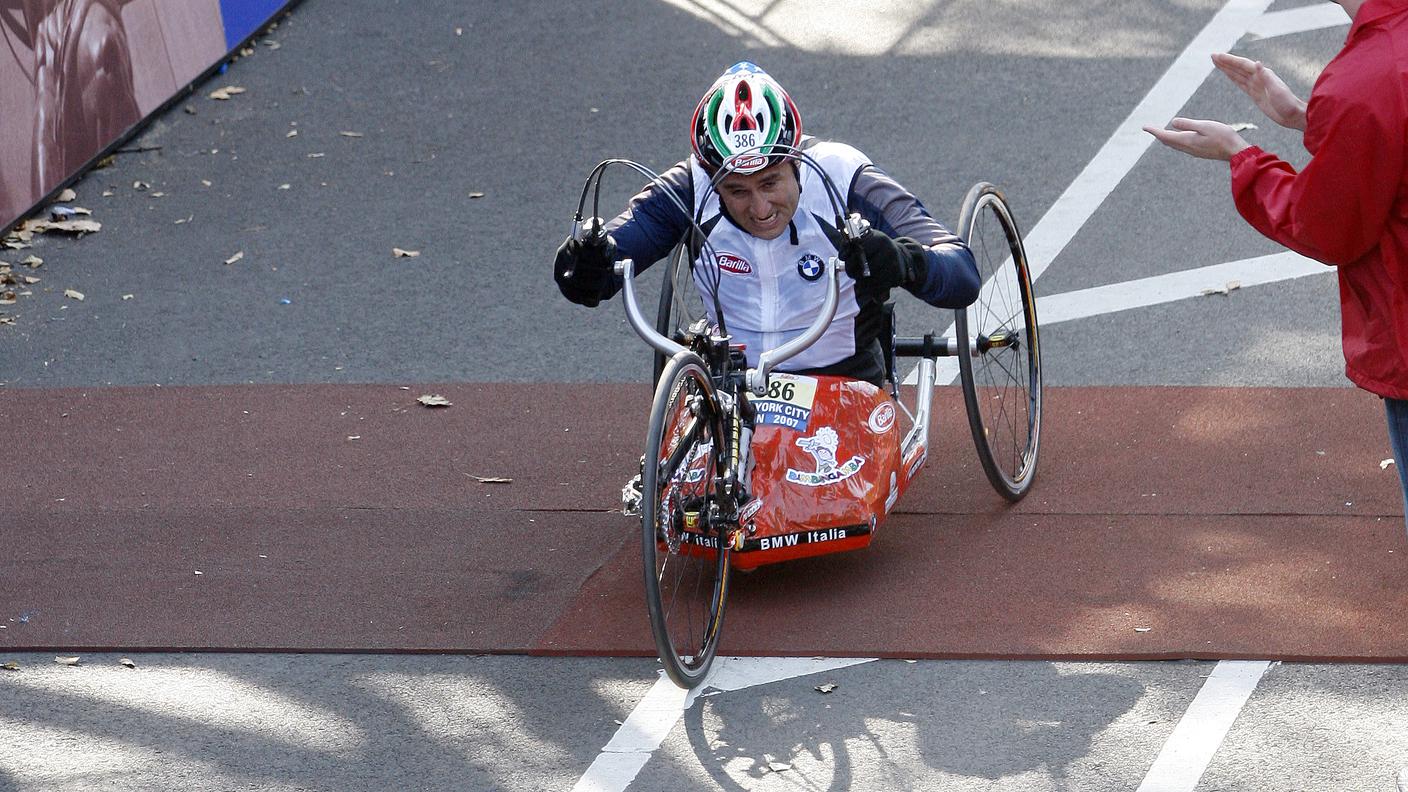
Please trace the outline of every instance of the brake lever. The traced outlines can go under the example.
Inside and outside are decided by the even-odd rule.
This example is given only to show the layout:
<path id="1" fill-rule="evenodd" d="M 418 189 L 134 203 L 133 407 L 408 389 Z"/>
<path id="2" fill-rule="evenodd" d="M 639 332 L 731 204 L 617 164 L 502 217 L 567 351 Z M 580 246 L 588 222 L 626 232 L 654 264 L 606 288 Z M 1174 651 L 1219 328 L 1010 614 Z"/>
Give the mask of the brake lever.
<path id="1" fill-rule="evenodd" d="M 843 230 L 848 242 L 854 245 L 855 252 L 860 256 L 861 278 L 868 278 L 871 274 L 864 251 L 860 246 L 861 241 L 870 233 L 871 227 L 870 223 L 857 213 L 852 213 L 846 217 Z"/>
<path id="2" fill-rule="evenodd" d="M 585 219 L 578 217 L 574 219 L 571 234 L 571 238 L 584 248 L 589 248 L 593 247 L 604 248 L 607 240 L 607 235 L 604 229 L 604 223 L 600 217 L 593 217 Z M 571 279 L 575 274 L 575 266 L 564 273 L 564 278 Z"/>
<path id="3" fill-rule="evenodd" d="M 605 240 L 604 223 L 600 217 L 592 217 L 584 220 L 580 218 L 574 220 L 571 236 L 576 241 L 583 244 L 602 244 Z"/>

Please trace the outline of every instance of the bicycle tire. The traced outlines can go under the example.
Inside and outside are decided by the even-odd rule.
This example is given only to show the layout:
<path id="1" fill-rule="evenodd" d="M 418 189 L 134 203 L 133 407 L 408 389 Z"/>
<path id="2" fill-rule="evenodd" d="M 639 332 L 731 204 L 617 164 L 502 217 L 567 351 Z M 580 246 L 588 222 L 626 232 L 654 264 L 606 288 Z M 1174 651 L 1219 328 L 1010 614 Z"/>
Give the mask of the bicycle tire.
<path id="1" fill-rule="evenodd" d="M 974 253 L 983 287 L 977 302 L 967 308 L 954 311 L 961 380 L 969 426 L 985 474 L 996 491 L 1010 501 L 1020 500 L 1029 490 L 1035 478 L 1041 429 L 1042 387 L 1038 317 L 1028 263 L 1022 239 L 1002 192 L 990 183 L 974 184 L 963 201 L 958 230 Z"/>
<path id="2" fill-rule="evenodd" d="M 647 434 L 642 486 L 642 546 L 646 602 L 657 652 L 670 678 L 682 688 L 694 688 L 703 681 L 716 654 L 727 599 L 730 552 L 723 529 L 709 519 L 710 509 L 720 498 L 723 434 L 712 382 L 703 359 L 689 350 L 676 354 L 665 367 L 656 390 Z"/>

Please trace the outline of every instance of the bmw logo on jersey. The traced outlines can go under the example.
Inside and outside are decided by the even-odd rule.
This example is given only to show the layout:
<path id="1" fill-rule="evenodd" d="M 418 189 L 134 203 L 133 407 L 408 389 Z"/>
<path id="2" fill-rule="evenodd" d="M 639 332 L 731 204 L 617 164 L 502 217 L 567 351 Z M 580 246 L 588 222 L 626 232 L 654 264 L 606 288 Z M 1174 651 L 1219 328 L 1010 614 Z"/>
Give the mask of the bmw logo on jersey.
<path id="1" fill-rule="evenodd" d="M 821 277 L 825 269 L 823 260 L 818 256 L 811 253 L 807 253 L 798 260 L 797 267 L 798 271 L 802 278 L 808 281 L 816 281 Z"/>

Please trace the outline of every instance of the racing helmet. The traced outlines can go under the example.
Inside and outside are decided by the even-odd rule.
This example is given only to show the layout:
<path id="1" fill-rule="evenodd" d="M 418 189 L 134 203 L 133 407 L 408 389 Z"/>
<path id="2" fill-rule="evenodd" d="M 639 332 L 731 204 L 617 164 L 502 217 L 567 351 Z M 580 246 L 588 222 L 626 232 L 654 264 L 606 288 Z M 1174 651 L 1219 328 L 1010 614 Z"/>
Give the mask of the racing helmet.
<path id="1" fill-rule="evenodd" d="M 801 141 L 802 129 L 800 116 L 791 98 L 773 78 L 755 64 L 743 60 L 729 68 L 704 95 L 697 107 L 691 124 L 693 153 L 707 172 L 714 173 L 735 155 L 750 150 L 757 152 L 757 156 L 743 156 L 730 163 L 734 171 L 745 174 L 753 173 L 782 160 L 781 153 L 769 156 L 774 146 L 795 147 Z"/>

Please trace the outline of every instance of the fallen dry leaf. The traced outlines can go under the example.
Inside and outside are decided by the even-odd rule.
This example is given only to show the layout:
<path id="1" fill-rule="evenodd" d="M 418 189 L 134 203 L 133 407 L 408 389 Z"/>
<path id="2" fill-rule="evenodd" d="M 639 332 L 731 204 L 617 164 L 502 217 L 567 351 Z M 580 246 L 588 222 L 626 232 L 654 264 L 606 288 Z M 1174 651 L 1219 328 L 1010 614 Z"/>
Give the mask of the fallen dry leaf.
<path id="1" fill-rule="evenodd" d="M 466 473 L 466 475 L 480 483 L 493 484 L 501 484 L 512 483 L 513 479 L 505 477 L 493 476 L 483 477 Z"/>
<path id="2" fill-rule="evenodd" d="M 829 694 L 839 686 L 835 683 L 825 683 L 814 687 L 814 689 L 823 694 Z"/>
<path id="3" fill-rule="evenodd" d="M 468 195 L 469 198 L 474 199 L 482 198 L 485 194 L 483 192 L 479 192 L 470 192 Z"/>
<path id="4" fill-rule="evenodd" d="M 1241 281 L 1229 281 L 1223 286 L 1206 289 L 1201 290 L 1201 296 L 1222 295 L 1227 295 L 1232 291 L 1241 288 Z"/>
<path id="5" fill-rule="evenodd" d="M 402 257 L 411 258 L 416 257 L 420 255 L 420 251 L 416 250 L 409 250 L 393 247 L 393 256 L 398 258 Z"/>
<path id="6" fill-rule="evenodd" d="M 74 289 L 64 289 L 64 296 L 68 297 L 77 301 L 82 301 L 86 298 L 84 294 Z"/>
<path id="7" fill-rule="evenodd" d="M 125 294 L 120 297 L 124 301 L 132 300 L 135 296 L 132 294 Z"/>
<path id="8" fill-rule="evenodd" d="M 56 221 L 31 221 L 29 230 L 39 233 L 55 231 L 78 234 L 95 233 L 101 230 L 102 226 L 100 222 L 89 219 L 80 219 L 76 218 Z"/>
<path id="9" fill-rule="evenodd" d="M 59 203 L 63 203 L 70 202 L 76 199 L 77 196 L 75 191 L 70 188 L 66 188 L 61 191 L 55 200 Z"/>
<path id="10" fill-rule="evenodd" d="M 150 184 L 144 181 L 137 180 L 132 183 L 133 189 L 140 191 L 144 191 L 150 189 Z"/>
<path id="11" fill-rule="evenodd" d="M 287 132 L 286 134 L 286 138 L 290 138 L 298 136 L 298 130 L 294 129 Z"/>
<path id="12" fill-rule="evenodd" d="M 232 96 L 244 93 L 246 89 L 242 87 L 234 86 L 227 86 L 211 92 L 209 98 L 217 100 L 228 100 Z"/>
<path id="13" fill-rule="evenodd" d="M 240 251 L 224 261 L 224 265 L 231 265 L 239 261 L 244 257 L 244 251 Z"/>
<path id="14" fill-rule="evenodd" d="M 36 283 L 41 282 L 41 278 L 34 276 L 25 275 L 27 276 L 22 276 L 22 280 L 27 284 L 31 285 Z"/>
<path id="15" fill-rule="evenodd" d="M 10 661 L 2 664 L 0 664 L 0 669 L 11 671 L 17 671 L 21 668 L 17 662 Z"/>
<path id="16" fill-rule="evenodd" d="M 451 401 L 440 395 L 422 395 L 416 400 L 421 404 L 428 407 L 447 407 L 452 405 Z"/>
<path id="17" fill-rule="evenodd" d="M 137 664 L 129 658 L 124 657 L 118 660 L 119 664 L 125 667 L 135 669 Z"/>
<path id="18" fill-rule="evenodd" d="M 352 131 L 341 131 L 339 134 L 342 136 L 350 138 L 360 138 L 364 136 L 363 133 L 356 132 Z"/>
<path id="19" fill-rule="evenodd" d="M 79 664 L 80 660 L 80 656 L 56 656 L 54 662 L 58 664 L 69 666 L 75 666 Z"/>
<path id="20" fill-rule="evenodd" d="M 0 325 L 12 325 L 16 324 L 16 318 L 10 316 L 0 315 Z"/>
<path id="21" fill-rule="evenodd" d="M 35 255 L 31 255 L 19 262 L 22 265 L 32 268 L 38 268 L 44 263 L 43 259 Z"/>
<path id="22" fill-rule="evenodd" d="M 321 158 L 325 156 L 325 152 L 315 152 L 307 154 L 307 158 Z"/>

